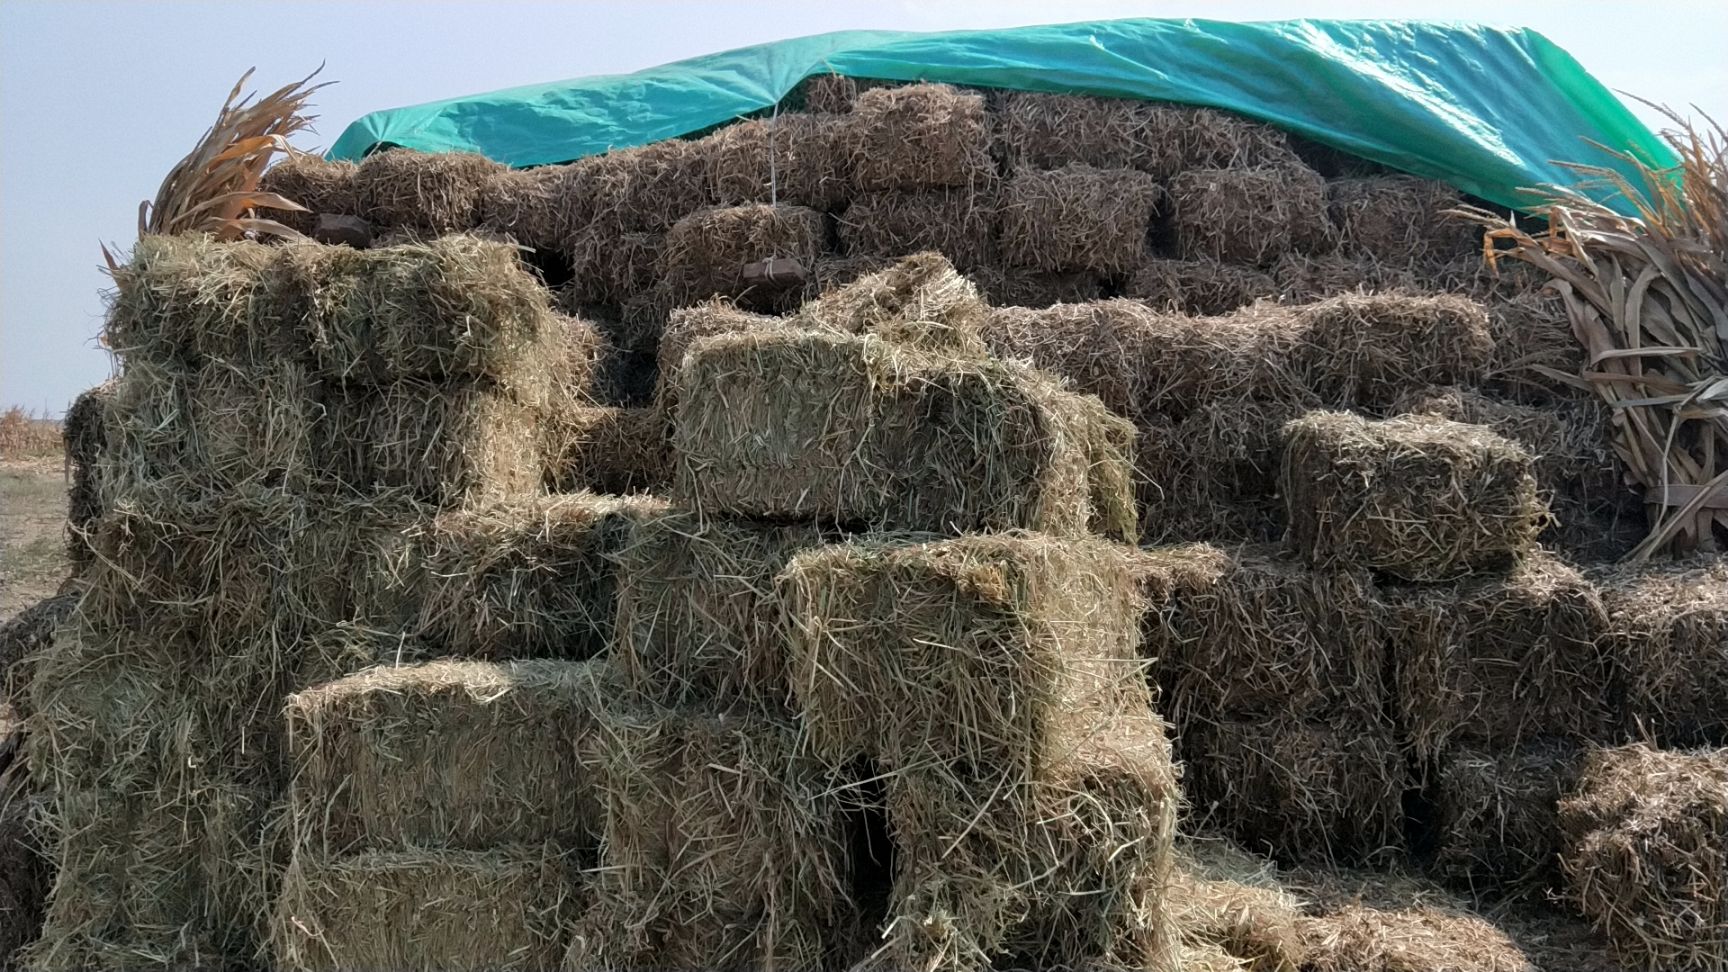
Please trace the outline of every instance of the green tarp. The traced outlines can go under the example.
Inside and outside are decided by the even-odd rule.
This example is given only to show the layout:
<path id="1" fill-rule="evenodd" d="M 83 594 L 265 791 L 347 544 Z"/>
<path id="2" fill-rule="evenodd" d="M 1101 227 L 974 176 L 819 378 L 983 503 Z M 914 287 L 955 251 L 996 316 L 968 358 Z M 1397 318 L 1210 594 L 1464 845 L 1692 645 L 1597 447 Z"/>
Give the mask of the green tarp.
<path id="1" fill-rule="evenodd" d="M 334 159 L 356 159 L 383 145 L 437 152 L 470 151 L 516 167 L 560 162 L 700 131 L 773 105 L 809 75 L 831 72 L 861 78 L 938 81 L 977 86 L 1153 99 L 1228 109 L 1397 169 L 1442 180 L 1493 203 L 1524 209 L 1533 202 L 1527 187 L 1579 184 L 1579 176 L 1560 161 L 1612 167 L 1633 176 L 1630 166 L 1597 146 L 1605 146 L 1663 166 L 1675 164 L 1671 150 L 1572 57 L 1537 32 L 1428 22 L 1301 20 L 1256 23 L 1138 19 L 992 30 L 923 33 L 857 30 L 775 42 L 680 61 L 626 75 L 588 77 L 371 113 L 349 126 L 328 153 Z"/>

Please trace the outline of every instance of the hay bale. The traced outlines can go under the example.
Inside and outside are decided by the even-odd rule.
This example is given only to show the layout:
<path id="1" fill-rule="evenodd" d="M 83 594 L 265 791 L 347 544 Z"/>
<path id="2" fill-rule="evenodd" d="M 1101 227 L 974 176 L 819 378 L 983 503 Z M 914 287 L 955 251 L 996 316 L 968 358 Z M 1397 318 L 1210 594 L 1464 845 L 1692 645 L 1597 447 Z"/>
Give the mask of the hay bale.
<path id="1" fill-rule="evenodd" d="M 802 95 L 805 110 L 812 113 L 844 114 L 850 112 L 860 90 L 866 90 L 878 82 L 862 81 L 838 74 L 815 74 L 802 80 L 795 90 Z"/>
<path id="2" fill-rule="evenodd" d="M 1128 169 L 1101 169 L 1071 164 L 1055 171 L 1019 170 L 1005 184 L 997 214 L 998 249 L 1005 264 L 1049 271 L 1087 270 L 1106 275 L 1129 273 L 1145 259 L 1152 221 L 1161 208 L 1165 191 L 1153 177 Z"/>
<path id="3" fill-rule="evenodd" d="M 1194 315 L 1218 315 L 1229 314 L 1258 300 L 1275 297 L 1278 293 L 1278 285 L 1269 275 L 1252 269 L 1208 260 L 1149 259 L 1141 262 L 1123 287 L 1122 296 L 1143 301 L 1155 310 Z"/>
<path id="4" fill-rule="evenodd" d="M 282 246 L 270 269 L 269 313 L 296 321 L 322 375 L 355 383 L 383 383 L 403 378 L 490 379 L 530 398 L 541 392 L 554 341 L 559 337 L 545 288 L 523 267 L 515 247 L 470 236 L 449 236 L 429 242 L 355 252 L 342 247 Z"/>
<path id="5" fill-rule="evenodd" d="M 671 485 L 673 462 L 666 416 L 660 408 L 587 406 L 555 414 L 548 419 L 545 487 L 554 492 L 592 492 L 623 495 L 664 493 Z"/>
<path id="6" fill-rule="evenodd" d="M 320 417 L 316 380 L 308 367 L 294 360 L 243 367 L 220 362 L 208 362 L 177 381 L 184 396 L 184 450 L 180 472 L 203 483 L 231 487 L 254 483 L 306 488 L 313 468 L 313 430 Z M 122 436 L 120 442 L 138 441 L 137 436 Z"/>
<path id="7" fill-rule="evenodd" d="M 1191 948 L 1210 948 L 1236 965 L 1221 966 L 1251 972 L 1300 972 L 1308 952 L 1300 900 L 1279 884 L 1274 863 L 1218 838 L 1179 840 L 1175 848 L 1176 865 L 1165 897 L 1167 913 Z"/>
<path id="8" fill-rule="evenodd" d="M 1331 224 L 1326 214 L 1325 181 L 1306 167 L 1270 166 L 1257 168 L 1189 169 L 1178 174 L 1168 183 L 1179 257 L 1190 260 L 1206 259 L 1248 266 L 1270 267 L 1283 253 L 1298 251 L 1311 254 L 1332 249 Z"/>
<path id="9" fill-rule="evenodd" d="M 67 541 L 69 555 L 75 571 L 88 561 L 90 555 L 86 535 L 103 510 L 103 485 L 99 480 L 98 463 L 105 446 L 108 423 L 107 413 L 115 397 L 116 379 L 110 379 L 79 394 L 63 416 L 62 431 L 67 464 L 70 468 L 71 482 L 68 493 Z"/>
<path id="10" fill-rule="evenodd" d="M 846 883 L 848 855 L 841 800 L 824 768 L 801 750 L 799 730 L 793 725 L 759 718 L 647 710 L 641 713 L 609 712 L 589 758 L 604 801 L 604 859 L 594 875 L 594 904 L 571 948 L 567 968 L 818 968 L 850 914 Z"/>
<path id="11" fill-rule="evenodd" d="M 606 694 L 598 664 L 549 661 L 488 662 L 445 660 L 403 667 L 379 667 L 304 690 L 287 699 L 288 748 L 295 770 L 288 794 L 297 858 L 322 860 L 366 850 L 385 850 L 404 845 L 421 849 L 482 850 L 498 845 L 552 842 L 567 848 L 591 847 L 601 820 L 594 782 L 581 765 L 578 750 L 594 734 L 595 712 Z"/>
<path id="12" fill-rule="evenodd" d="M 1400 265 L 1447 263 L 1480 248 L 1480 231 L 1462 218 L 1445 215 L 1463 203 L 1459 190 L 1445 183 L 1408 175 L 1385 175 L 1331 180 L 1325 187 L 1329 213 L 1338 230 L 1341 249 L 1346 255 Z"/>
<path id="13" fill-rule="evenodd" d="M 588 224 L 574 230 L 567 244 L 572 261 L 571 298 L 580 303 L 620 306 L 651 292 L 661 280 L 661 267 L 666 248 L 666 232 L 614 232 L 598 224 Z"/>
<path id="14" fill-rule="evenodd" d="M 963 763 L 979 772 L 994 766 L 1037 766 L 1061 751 L 1061 740 L 1102 728 L 1112 716 L 1144 710 L 1149 702 L 1135 653 L 1141 604 L 1124 550 L 1098 540 L 1059 541 L 1033 534 L 1003 534 L 921 543 L 914 538 L 890 538 L 824 547 L 795 556 L 779 579 L 792 631 L 792 682 L 814 749 L 838 765 L 863 754 L 893 767 L 919 766 L 933 759 Z"/>
<path id="15" fill-rule="evenodd" d="M 1211 170 L 1269 167 L 1302 168 L 1300 159 L 1292 149 L 1285 133 L 1266 124 L 1231 113 L 1210 108 L 1172 104 L 1154 103 L 1145 105 L 1143 126 L 1133 159 L 1134 166 L 1165 180 L 1192 169 Z"/>
<path id="16" fill-rule="evenodd" d="M 402 489 L 421 501 L 441 506 L 522 498 L 537 493 L 544 473 L 538 409 L 484 384 L 450 386 L 439 382 L 407 379 L 380 386 L 335 388 L 321 396 L 324 414 L 314 434 L 315 473 L 337 489 L 363 494 Z"/>
<path id="17" fill-rule="evenodd" d="M 1606 937 L 1620 960 L 1643 969 L 1716 969 L 1728 964 L 1728 750 L 1665 751 L 1639 744 L 1591 753 L 1584 764 L 1577 792 L 1559 803 L 1560 823 L 1567 842 L 1560 858 L 1572 900 Z"/>
<path id="18" fill-rule="evenodd" d="M 1012 91 L 1003 91 L 994 100 L 995 138 L 1011 166 L 1038 169 L 1057 169 L 1073 163 L 1103 169 L 1121 169 L 1130 167 L 1146 136 L 1149 113 L 1144 102 L 1128 99 Z"/>
<path id="19" fill-rule="evenodd" d="M 786 319 L 743 310 L 730 301 L 716 298 L 691 306 L 674 309 L 669 316 L 657 350 L 658 376 L 655 399 L 656 404 L 667 417 L 675 414 L 677 402 L 677 378 L 687 352 L 698 339 L 717 335 L 777 329 L 786 325 Z"/>
<path id="20" fill-rule="evenodd" d="M 1310 928 L 1309 968 L 1316 972 L 1491 972 L 1539 972 L 1520 947 L 1503 932 L 1477 915 L 1429 906 L 1384 910 L 1362 905 L 1349 905 L 1313 921 Z"/>
<path id="21" fill-rule="evenodd" d="M 633 523 L 664 511 L 664 502 L 647 497 L 617 497 L 582 494 L 557 494 L 443 514 L 430 522 L 423 537 L 428 581 L 418 632 L 458 656 L 477 658 L 557 658 L 577 660 L 601 654 L 611 646 L 616 605 L 613 557 L 624 544 Z"/>
<path id="22" fill-rule="evenodd" d="M 1575 742 L 1562 739 L 1536 739 L 1513 749 L 1494 751 L 1469 748 L 1450 749 L 1440 759 L 1434 787 L 1438 843 L 1434 868 L 1449 880 L 1479 890 L 1547 886 L 1556 876 L 1561 843 L 1556 805 L 1576 784 L 1581 752 Z"/>
<path id="23" fill-rule="evenodd" d="M 571 181 L 586 191 L 579 194 L 588 197 L 569 224 L 579 228 L 590 222 L 611 234 L 625 232 L 665 233 L 682 217 L 715 204 L 708 177 L 708 143 L 674 138 L 586 158 L 574 164 Z"/>
<path id="24" fill-rule="evenodd" d="M 271 326 L 259 306 L 266 296 L 263 280 L 267 267 L 289 253 L 320 252 L 326 248 L 311 245 L 271 247 L 249 241 L 219 242 L 201 233 L 181 236 L 145 235 L 132 250 L 131 259 L 114 273 L 116 295 L 103 333 L 109 347 L 130 365 L 146 358 L 159 363 L 197 360 L 202 357 L 249 360 L 270 360 L 304 353 L 290 332 Z"/>
<path id="25" fill-rule="evenodd" d="M 335 860 L 299 860 L 287 871 L 273 917 L 272 958 L 279 967 L 296 972 L 332 972 L 355 969 L 445 970 L 475 972 L 556 969 L 575 923 L 584 910 L 584 894 L 573 863 L 550 847 L 508 846 L 476 851 L 383 850 Z"/>
<path id="26" fill-rule="evenodd" d="M 1023 527 L 1080 535 L 1095 527 L 1120 536 L 1133 535 L 1131 501 L 1127 496 L 1094 495 L 1093 484 L 1106 475 L 1125 482 L 1128 457 L 1112 451 L 1108 429 L 1119 422 L 1092 399 L 1061 391 L 1051 380 L 1021 366 L 983 359 L 961 359 L 923 352 L 878 338 L 807 330 L 726 335 L 704 339 L 691 348 L 679 377 L 674 495 L 699 512 L 769 518 L 818 518 L 896 528 L 941 530 Z"/>
<path id="27" fill-rule="evenodd" d="M 262 945 L 260 916 L 268 910 L 270 881 L 262 834 L 269 806 L 268 794 L 209 778 L 192 795 L 145 791 L 58 790 L 43 812 L 58 874 L 39 939 L 25 950 L 22 966 L 52 972 L 93 969 L 232 967 L 254 961 Z"/>
<path id="28" fill-rule="evenodd" d="M 1707 559 L 1664 565 L 1646 565 L 1603 571 L 1598 579 L 1610 619 L 1606 644 L 1628 679 L 1627 707 L 1640 732 L 1669 745 L 1728 744 L 1728 713 L 1721 702 L 1728 691 L 1728 561 Z"/>
<path id="29" fill-rule="evenodd" d="M 851 196 L 850 174 L 842 155 L 845 120 L 828 115 L 796 113 L 732 123 L 703 139 L 703 152 L 714 200 L 723 206 L 779 202 L 826 210 L 835 209 Z"/>
<path id="30" fill-rule="evenodd" d="M 685 512 L 666 512 L 638 520 L 616 555 L 618 570 L 617 639 L 613 659 L 623 685 L 637 696 L 667 705 L 731 708 L 741 705 L 783 709 L 791 704 L 785 621 L 773 580 L 797 552 L 821 545 L 831 535 L 810 524 L 773 525 L 698 517 Z"/>
<path id="31" fill-rule="evenodd" d="M 1609 621 L 1595 587 L 1575 569 L 1546 553 L 1532 552 L 1505 573 L 1471 577 L 1449 584 L 1384 588 L 1382 614 L 1403 732 L 1416 755 L 1427 759 L 1438 755 L 1453 742 L 1500 750 L 1543 735 L 1590 740 L 1610 739 L 1619 722 L 1610 700 L 1618 676 L 1602 640 Z"/>
<path id="32" fill-rule="evenodd" d="M 1162 692 L 1159 708 L 1182 733 L 1195 723 L 1291 713 L 1347 713 L 1372 723 L 1385 709 L 1384 652 L 1376 623 L 1372 581 L 1364 570 L 1316 571 L 1279 557 L 1275 547 L 1253 546 L 1226 551 L 1208 543 L 1141 551 L 1134 566 L 1148 601 L 1142 624 L 1141 649 Z"/>
<path id="33" fill-rule="evenodd" d="M 860 277 L 805 304 L 790 321 L 798 327 L 854 334 L 869 334 L 910 347 L 952 355 L 981 356 L 986 352 L 978 333 L 989 311 L 969 280 L 959 275 L 952 264 L 940 253 L 926 252 L 903 257 L 887 267 Z"/>
<path id="34" fill-rule="evenodd" d="M 1340 412 L 1313 412 L 1287 426 L 1281 483 L 1288 516 L 1287 540 L 1292 550 L 1316 565 L 1358 564 L 1413 580 L 1437 580 L 1473 570 L 1504 565 L 1528 550 L 1545 522 L 1547 512 L 1537 496 L 1529 452 L 1485 428 L 1420 415 L 1376 421 Z"/>
<path id="35" fill-rule="evenodd" d="M 1286 425 L 1306 412 L 1306 406 L 1296 403 L 1220 400 L 1203 403 L 1176 423 L 1144 427 L 1137 449 L 1137 494 L 1144 542 L 1165 543 L 1198 540 L 1259 543 L 1277 539 L 1284 532 L 1285 510 L 1277 489 Z"/>
<path id="36" fill-rule="evenodd" d="M 1288 712 L 1246 719 L 1196 723 L 1184 729 L 1178 743 L 1192 815 L 1202 825 L 1222 831 L 1252 849 L 1261 849 L 1282 861 L 1374 861 L 1398 854 L 1404 846 L 1402 796 L 1407 786 L 1405 761 L 1389 725 L 1382 718 L 1365 722 L 1350 713 L 1331 719 L 1308 719 Z"/>
<path id="37" fill-rule="evenodd" d="M 487 182 L 503 167 L 481 155 L 469 153 L 427 153 L 398 147 L 366 156 L 352 177 L 358 211 L 354 213 L 382 230 L 403 229 L 429 238 L 473 229 L 479 224 L 481 202 Z"/>
<path id="38" fill-rule="evenodd" d="M 746 264 L 775 257 L 794 259 L 807 269 L 827 247 L 827 219 L 821 212 L 802 206 L 754 204 L 742 206 L 701 210 L 680 219 L 667 234 L 660 269 L 674 304 L 688 304 L 716 295 L 737 299 L 748 306 L 775 309 L 797 300 L 798 290 L 770 290 L 748 283 L 742 274 Z"/>
<path id="39" fill-rule="evenodd" d="M 924 251 L 937 251 L 960 268 L 969 269 L 984 265 L 990 258 L 995 199 L 992 194 L 969 187 L 871 192 L 859 195 L 838 219 L 839 240 L 844 251 L 850 255 L 900 257 Z"/>
<path id="40" fill-rule="evenodd" d="M 481 184 L 477 209 L 476 224 L 480 232 L 505 237 L 531 249 L 554 252 L 565 251 L 575 227 L 570 221 L 571 207 L 568 194 L 579 187 L 573 183 L 571 166 L 541 166 L 527 170 L 500 169 L 490 172 Z"/>
<path id="41" fill-rule="evenodd" d="M 1279 296 L 1287 302 L 1307 303 L 1354 292 L 1421 291 L 1416 275 L 1408 268 L 1361 259 L 1355 259 L 1335 253 L 1311 254 L 1299 252 L 1286 252 L 1278 257 L 1269 271 L 1278 285 Z"/>
<path id="42" fill-rule="evenodd" d="M 1532 288 L 1507 295 L 1493 294 L 1484 298 L 1494 349 L 1487 364 L 1486 377 L 1494 386 L 1518 399 L 1540 404 L 1559 398 L 1595 398 L 1593 391 L 1560 381 L 1554 375 L 1579 376 L 1585 368 L 1585 347 L 1575 336 L 1562 298 L 1551 291 Z"/>
<path id="43" fill-rule="evenodd" d="M 41 814 L 46 797 L 31 793 L 21 766 L 9 773 L 0 772 L 0 967 L 15 968 L 19 953 L 39 936 L 54 873 L 48 866 Z"/>
<path id="44" fill-rule="evenodd" d="M 1105 283 L 1098 275 L 1084 272 L 1050 272 L 989 266 L 972 269 L 969 275 L 984 298 L 998 308 L 1017 307 L 1043 309 L 1056 304 L 1090 302 L 1102 299 Z"/>
<path id="45" fill-rule="evenodd" d="M 74 591 L 44 598 L 30 605 L 0 624 L 0 711 L 8 707 L 20 720 L 30 715 L 30 684 L 37 657 L 49 649 L 57 630 L 71 615 L 77 605 L 79 595 Z"/>
<path id="46" fill-rule="evenodd" d="M 1449 295 L 1341 295 L 1305 306 L 1297 310 L 1294 327 L 1301 334 L 1291 365 L 1321 399 L 1336 407 L 1359 406 L 1384 408 L 1414 386 L 1475 383 L 1493 350 L 1484 308 L 1471 299 Z"/>
<path id="47" fill-rule="evenodd" d="M 353 162 L 327 160 L 317 154 L 291 151 L 264 172 L 258 183 L 258 191 L 277 194 L 304 207 L 304 212 L 261 207 L 254 210 L 257 217 L 277 221 L 305 235 L 311 235 L 320 214 L 357 215 L 360 207 L 356 186 L 357 167 Z"/>
<path id="48" fill-rule="evenodd" d="M 867 192 L 942 187 L 986 188 L 995 180 L 995 167 L 990 157 L 990 126 L 983 96 L 941 84 L 917 84 L 904 86 L 872 88 L 858 95 L 839 146 L 847 158 L 859 190 Z"/>

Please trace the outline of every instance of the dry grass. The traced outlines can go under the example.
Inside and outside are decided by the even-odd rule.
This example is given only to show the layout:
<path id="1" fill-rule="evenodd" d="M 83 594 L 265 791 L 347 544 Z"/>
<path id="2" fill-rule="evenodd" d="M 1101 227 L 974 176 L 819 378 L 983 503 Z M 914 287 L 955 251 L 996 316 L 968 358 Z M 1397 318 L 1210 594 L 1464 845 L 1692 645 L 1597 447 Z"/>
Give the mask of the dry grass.
<path id="1" fill-rule="evenodd" d="M 1414 387 L 1433 384 L 1474 384 L 1493 351 L 1486 312 L 1478 302 L 1453 295 L 1347 294 L 1311 303 L 1296 310 L 1294 327 L 1301 335 L 1291 363 L 1306 385 L 1323 401 L 1334 407 L 1384 408 Z"/>
<path id="2" fill-rule="evenodd" d="M 60 462 L 14 463 L 0 463 L 0 621 L 11 619 L 32 604 L 55 593 L 67 579 L 70 566 L 67 545 L 67 486 Z"/>
<path id="3" fill-rule="evenodd" d="M 52 419 L 35 417 L 19 406 L 12 406 L 0 414 L 0 460 L 7 461 L 63 456 L 65 448 L 61 423 Z"/>
<path id="4" fill-rule="evenodd" d="M 938 253 L 924 252 L 904 257 L 883 268 L 860 277 L 805 304 L 791 320 L 796 326 L 872 335 L 909 347 L 954 355 L 979 356 L 985 351 L 978 334 L 988 311 L 972 283 L 957 273 L 952 263 Z"/>
<path id="5" fill-rule="evenodd" d="M 1279 884 L 1274 864 L 1218 838 L 1196 838 L 1177 842 L 1176 865 L 1166 897 L 1172 920 L 1182 931 L 1185 940 L 1197 947 L 1212 947 L 1235 964 L 1222 967 L 1257 972 L 1300 972 L 1308 953 L 1301 902 Z"/>
<path id="6" fill-rule="evenodd" d="M 682 217 L 715 204 L 709 179 L 709 144 L 705 142 L 670 139 L 588 158 L 571 165 L 566 198 L 576 200 L 570 223 L 579 231 L 589 224 L 608 232 L 666 232 Z"/>
<path id="7" fill-rule="evenodd" d="M 1021 170 L 1005 183 L 996 216 L 998 247 L 1002 260 L 1009 265 L 1047 271 L 1090 271 L 1105 275 L 1125 275 L 1144 262 L 1153 218 L 1163 205 L 1164 189 L 1153 177 L 1130 169 L 1101 169 L 1073 165 L 1050 171 Z"/>
<path id="8" fill-rule="evenodd" d="M 526 170 L 501 169 L 490 172 L 481 184 L 477 213 L 477 226 L 481 233 L 499 235 L 536 250 L 565 252 L 573 232 L 572 213 L 576 203 L 567 196 L 572 188 L 572 166 L 543 166 Z"/>
<path id="9" fill-rule="evenodd" d="M 639 407 L 584 406 L 555 413 L 547 419 L 546 475 L 545 486 L 554 493 L 587 491 L 619 495 L 664 493 L 671 485 L 673 464 L 666 413 L 657 408 Z"/>
<path id="10" fill-rule="evenodd" d="M 1105 283 L 1098 275 L 1082 272 L 1059 273 L 987 266 L 972 270 L 969 275 L 983 297 L 996 307 L 1044 309 L 1058 303 L 1084 303 L 1102 299 Z"/>
<path id="11" fill-rule="evenodd" d="M 1628 681 L 1627 704 L 1641 734 L 1667 745 L 1728 744 L 1728 712 L 1721 703 L 1728 688 L 1728 565 L 1719 558 L 1695 558 L 1672 563 L 1605 571 L 1597 578 L 1610 616 L 1608 644 L 1617 664 L 1624 670 Z"/>
<path id="12" fill-rule="evenodd" d="M 988 188 L 995 179 L 995 166 L 989 154 L 990 126 L 983 96 L 940 84 L 919 84 L 896 87 L 872 88 L 860 94 L 847 121 L 841 147 L 860 190 L 867 192 L 941 187 Z"/>
<path id="13" fill-rule="evenodd" d="M 1638 969 L 1720 970 L 1728 967 L 1728 750 L 1667 751 L 1640 744 L 1591 753 L 1584 766 L 1578 791 L 1560 803 L 1560 822 L 1567 841 L 1561 857 L 1571 899 L 1607 938 L 1622 961 Z"/>
<path id="14" fill-rule="evenodd" d="M 1475 569 L 1505 565 L 1532 546 L 1548 515 L 1537 494 L 1529 452 L 1485 428 L 1423 416 L 1405 416 L 1376 422 L 1346 413 L 1316 411 L 1288 425 L 1281 482 L 1288 518 L 1287 541 L 1294 551 L 1316 565 L 1360 564 L 1413 580 L 1439 580 Z"/>

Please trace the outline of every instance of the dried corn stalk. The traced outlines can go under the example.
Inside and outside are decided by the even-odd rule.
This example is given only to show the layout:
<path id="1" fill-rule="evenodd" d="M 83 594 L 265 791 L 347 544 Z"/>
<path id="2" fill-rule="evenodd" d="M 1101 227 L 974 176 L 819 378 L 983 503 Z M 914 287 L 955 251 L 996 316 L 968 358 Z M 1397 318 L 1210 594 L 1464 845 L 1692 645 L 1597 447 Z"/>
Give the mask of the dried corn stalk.
<path id="1" fill-rule="evenodd" d="M 1613 444 L 1632 479 L 1644 489 L 1651 532 L 1630 556 L 1641 561 L 1658 552 L 1728 549 L 1728 133 L 1712 121 L 1704 130 L 1667 111 L 1680 128 L 1665 135 L 1681 162 L 1674 168 L 1656 168 L 1628 155 L 1621 156 L 1639 167 L 1641 186 L 1606 168 L 1578 166 L 1578 172 L 1614 190 L 1634 207 L 1636 215 L 1625 215 L 1575 190 L 1549 190 L 1547 231 L 1532 235 L 1503 217 L 1477 208 L 1460 211 L 1486 227 L 1486 256 L 1511 256 L 1545 271 L 1567 307 L 1573 331 L 1588 353 L 1582 374 L 1549 376 L 1595 389 L 1615 410 Z"/>

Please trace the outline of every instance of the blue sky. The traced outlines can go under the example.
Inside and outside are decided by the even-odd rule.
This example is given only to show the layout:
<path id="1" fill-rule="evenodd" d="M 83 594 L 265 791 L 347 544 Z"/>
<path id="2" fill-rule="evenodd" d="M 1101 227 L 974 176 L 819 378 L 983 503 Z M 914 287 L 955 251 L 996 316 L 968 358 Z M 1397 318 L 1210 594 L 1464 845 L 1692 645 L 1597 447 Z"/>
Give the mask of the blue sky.
<path id="1" fill-rule="evenodd" d="M 1298 17 L 1400 17 L 1471 21 L 1536 28 L 1567 49 L 1609 86 L 1677 107 L 1694 104 L 1728 125 L 1728 4 L 1719 2 L 1631 3 L 1462 1 L 1396 3 L 1355 0 L 1168 2 L 1111 0 L 922 2 L 911 0 L 715 3 L 631 2 L 160 2 L 86 3 L 73 0 L 0 0 L 0 401 L 57 416 L 80 390 L 107 377 L 112 363 L 96 342 L 103 310 L 99 244 L 135 240 L 137 207 L 207 128 L 229 87 L 247 67 L 257 67 L 256 85 L 270 89 L 326 64 L 321 78 L 338 81 L 316 98 L 320 124 L 302 147 L 325 147 L 355 118 L 371 110 L 589 74 L 623 72 L 697 54 L 780 38 L 847 28 L 939 29 L 1002 26 L 1128 16 L 1189 16 L 1244 20 Z"/>

